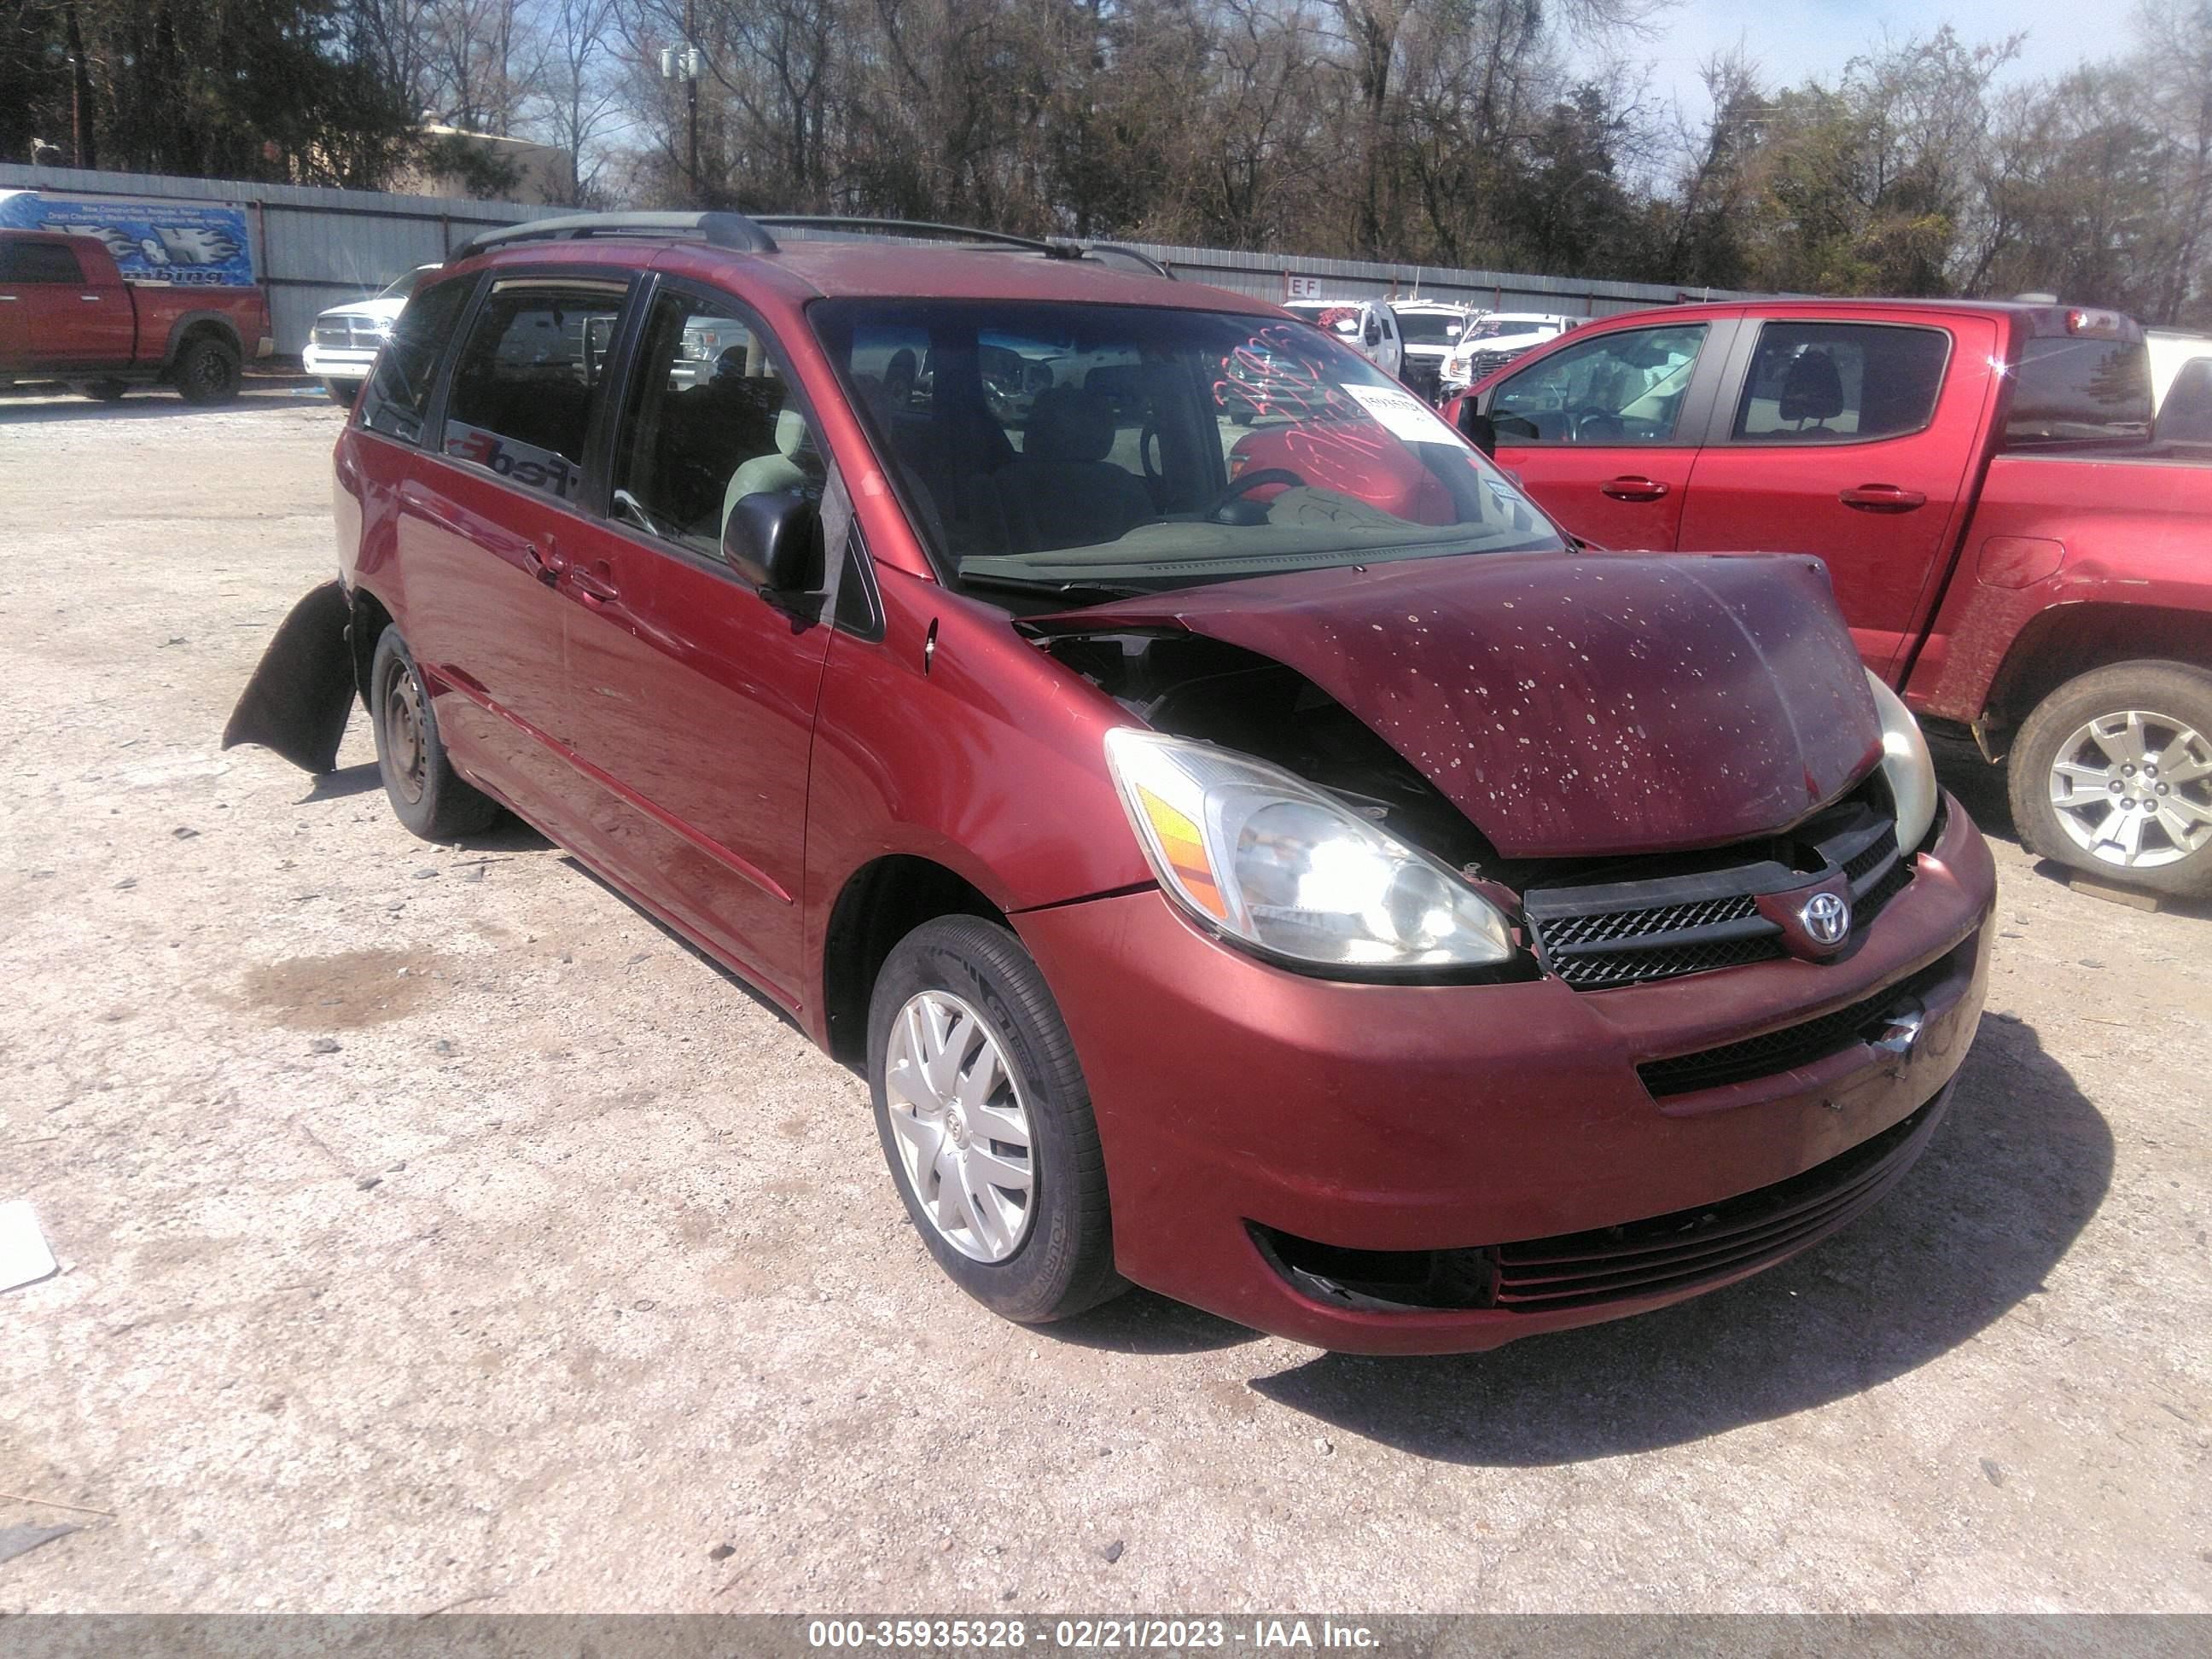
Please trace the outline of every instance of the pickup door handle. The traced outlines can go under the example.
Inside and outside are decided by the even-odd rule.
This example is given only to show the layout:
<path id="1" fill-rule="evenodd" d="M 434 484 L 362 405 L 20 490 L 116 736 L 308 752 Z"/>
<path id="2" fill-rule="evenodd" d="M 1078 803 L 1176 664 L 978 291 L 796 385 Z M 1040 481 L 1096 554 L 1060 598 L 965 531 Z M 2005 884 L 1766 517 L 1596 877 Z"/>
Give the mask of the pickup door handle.
<path id="1" fill-rule="evenodd" d="M 612 602 L 619 598 L 618 587 L 605 575 L 592 569 L 573 564 L 567 568 L 568 578 L 576 592 L 588 601 L 602 604 Z"/>
<path id="2" fill-rule="evenodd" d="M 98 293 L 84 293 L 80 295 L 80 300 L 84 302 L 97 303 L 100 301 L 104 296 Z"/>
<path id="3" fill-rule="evenodd" d="M 1864 511 L 1889 514 L 1899 514 L 1911 511 L 1925 504 L 1927 498 L 1925 493 L 1887 484 L 1869 484 L 1844 489 L 1839 494 L 1839 501 L 1847 507 Z"/>
<path id="4" fill-rule="evenodd" d="M 1626 475 L 1606 481 L 1599 485 L 1600 492 L 1610 498 L 1625 501 L 1651 501 L 1659 500 L 1669 493 L 1670 486 L 1665 483 L 1638 475 Z"/>

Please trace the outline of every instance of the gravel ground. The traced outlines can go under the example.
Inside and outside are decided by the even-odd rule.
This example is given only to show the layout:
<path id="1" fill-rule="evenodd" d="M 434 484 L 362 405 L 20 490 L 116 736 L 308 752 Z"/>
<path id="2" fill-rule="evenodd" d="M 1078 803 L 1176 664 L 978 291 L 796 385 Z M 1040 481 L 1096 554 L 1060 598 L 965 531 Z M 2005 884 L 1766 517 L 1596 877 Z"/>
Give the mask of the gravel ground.
<path id="1" fill-rule="evenodd" d="M 413 842 L 389 815 L 357 714 L 337 774 L 315 783 L 263 750 L 216 750 L 228 708 L 281 615 L 333 568 L 327 455 L 340 416 L 311 396 L 257 391 L 220 412 L 149 394 L 106 410 L 69 400 L 0 399 L 0 635 L 11 695 L 0 724 L 0 1197 L 33 1200 L 64 1270 L 0 1297 L 0 1522 L 82 1528 L 0 1565 L 0 1609 L 1447 1610 L 2203 1610 L 2212 1607 L 2206 1248 L 2212 958 L 2203 916 L 2139 912 L 2069 890 L 2013 844 L 1994 779 L 1968 757 L 1945 766 L 1997 842 L 2002 890 L 1990 1012 L 1933 1151 L 1867 1220 L 1783 1269 L 1671 1311 L 1466 1358 L 1406 1362 L 1322 1356 L 1140 1294 L 1050 1332 L 999 1323 L 935 1273 L 895 1200 L 858 1083 L 716 969 L 524 830 L 447 848 Z"/>

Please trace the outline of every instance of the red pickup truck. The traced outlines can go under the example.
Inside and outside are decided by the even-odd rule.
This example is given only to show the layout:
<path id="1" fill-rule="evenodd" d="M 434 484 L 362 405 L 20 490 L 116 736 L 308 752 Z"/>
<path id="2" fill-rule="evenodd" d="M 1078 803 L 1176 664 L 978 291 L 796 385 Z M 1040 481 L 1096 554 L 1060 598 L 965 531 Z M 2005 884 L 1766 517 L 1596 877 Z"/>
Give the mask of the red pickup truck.
<path id="1" fill-rule="evenodd" d="M 2154 427 L 2147 352 L 2137 325 L 2115 313 L 2054 305 L 1960 301 L 1778 301 L 1679 307 L 1608 318 L 1528 354 L 1474 386 L 1451 413 L 1575 535 L 1606 548 L 1695 552 L 1786 550 L 1821 556 L 1863 659 L 1923 715 L 1967 726 L 1990 762 L 2008 762 L 2012 813 L 2025 845 L 2038 854 L 2172 896 L 2212 896 L 2212 445 Z"/>
<path id="2" fill-rule="evenodd" d="M 62 380 L 103 401 L 119 397 L 134 384 L 171 383 L 188 402 L 221 404 L 237 394 L 246 358 L 269 355 L 273 349 L 267 302 L 260 288 L 161 285 L 125 282 L 107 247 L 95 236 L 0 228 L 0 385 L 15 380 Z"/>

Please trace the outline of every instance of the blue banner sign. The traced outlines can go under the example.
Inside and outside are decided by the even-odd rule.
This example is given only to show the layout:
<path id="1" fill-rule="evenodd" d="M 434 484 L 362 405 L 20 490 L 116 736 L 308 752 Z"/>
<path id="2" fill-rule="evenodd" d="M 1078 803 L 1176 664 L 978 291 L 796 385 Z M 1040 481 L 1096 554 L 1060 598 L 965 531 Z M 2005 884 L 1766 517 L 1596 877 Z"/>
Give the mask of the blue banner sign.
<path id="1" fill-rule="evenodd" d="M 0 226 L 70 232 L 96 236 L 109 248 L 127 282 L 180 286 L 252 287 L 255 283 L 246 210 L 228 204 L 163 203 L 58 198 L 22 191 L 0 192 Z"/>

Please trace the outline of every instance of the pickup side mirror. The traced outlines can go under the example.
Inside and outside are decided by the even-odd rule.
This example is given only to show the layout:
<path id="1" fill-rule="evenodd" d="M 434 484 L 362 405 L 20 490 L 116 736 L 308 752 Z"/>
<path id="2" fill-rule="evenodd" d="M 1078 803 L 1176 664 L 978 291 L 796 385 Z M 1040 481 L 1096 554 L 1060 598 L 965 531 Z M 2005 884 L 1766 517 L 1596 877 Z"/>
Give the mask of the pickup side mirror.
<path id="1" fill-rule="evenodd" d="M 1460 402 L 1457 413 L 1457 423 L 1460 431 L 1474 447 L 1487 457 L 1495 457 L 1498 432 L 1491 416 L 1479 411 L 1473 396 L 1463 396 Z"/>
<path id="2" fill-rule="evenodd" d="M 820 590 L 823 584 L 823 557 L 818 512 L 799 491 L 774 491 L 747 495 L 735 502 L 723 525 L 722 556 L 735 572 L 771 601 Z"/>

